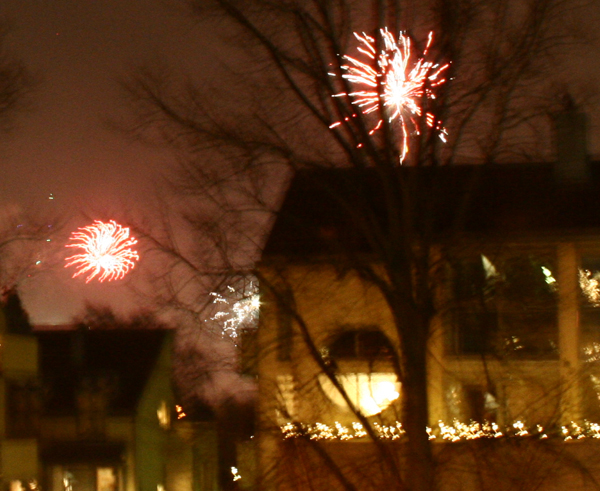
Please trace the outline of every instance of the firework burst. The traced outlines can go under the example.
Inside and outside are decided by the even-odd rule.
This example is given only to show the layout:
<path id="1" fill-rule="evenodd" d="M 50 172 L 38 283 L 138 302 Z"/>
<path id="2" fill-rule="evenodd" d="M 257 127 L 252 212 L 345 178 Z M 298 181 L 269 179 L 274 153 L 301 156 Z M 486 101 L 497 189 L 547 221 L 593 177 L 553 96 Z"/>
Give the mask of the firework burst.
<path id="1" fill-rule="evenodd" d="M 349 63 L 341 67 L 345 73 L 341 76 L 357 89 L 351 92 L 340 92 L 333 97 L 349 96 L 353 104 L 361 108 L 362 114 L 381 113 L 386 109 L 388 122 L 398 121 L 401 134 L 400 162 L 404 160 L 409 150 L 409 133 L 419 134 L 418 118 L 423 116 L 422 104 L 425 99 L 435 99 L 435 89 L 446 81 L 442 74 L 450 64 L 440 65 L 426 59 L 433 40 L 433 32 L 429 33 L 428 42 L 420 57 L 415 58 L 411 50 L 411 42 L 409 37 L 401 33 L 397 39 L 386 29 L 381 29 L 380 33 L 383 46 L 381 50 L 377 52 L 375 39 L 365 34 L 353 33 L 360 43 L 358 51 L 367 58 L 364 62 L 349 56 L 342 57 Z M 441 123 L 432 113 L 425 112 L 425 121 L 428 126 L 435 129 L 444 142 L 446 133 Z M 373 135 L 384 123 L 380 118 L 368 134 Z M 333 128 L 343 123 L 339 121 L 329 127 Z"/>
<path id="2" fill-rule="evenodd" d="M 258 313 L 260 305 L 260 301 L 257 289 L 252 282 L 240 292 L 231 286 L 228 286 L 224 294 L 215 292 L 211 292 L 212 302 L 216 307 L 218 311 L 208 319 L 217 323 L 223 335 L 226 335 L 235 340 L 239 335 L 241 328 L 253 326 L 258 318 Z"/>
<path id="3" fill-rule="evenodd" d="M 80 228 L 71 235 L 71 242 L 64 247 L 80 249 L 84 252 L 66 258 L 67 263 L 65 267 L 75 266 L 78 270 L 74 273 L 73 278 L 83 274 L 89 273 L 86 279 L 86 284 L 96 277 L 101 282 L 121 279 L 135 266 L 135 262 L 139 259 L 138 253 L 130 248 L 138 242 L 135 238 L 129 236 L 129 228 L 125 228 L 113 221 L 106 223 L 96 220 L 93 224 Z"/>

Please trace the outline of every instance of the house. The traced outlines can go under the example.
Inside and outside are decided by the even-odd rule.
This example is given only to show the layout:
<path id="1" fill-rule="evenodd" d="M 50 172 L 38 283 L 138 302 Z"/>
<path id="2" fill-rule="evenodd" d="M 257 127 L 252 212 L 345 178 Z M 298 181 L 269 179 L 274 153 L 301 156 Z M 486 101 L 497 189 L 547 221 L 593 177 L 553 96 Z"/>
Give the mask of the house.
<path id="1" fill-rule="evenodd" d="M 63 491 L 65 481 L 109 490 L 124 489 L 156 489 L 158 485 L 164 485 L 164 466 L 170 411 L 174 404 L 170 381 L 170 340 L 167 332 L 160 330 L 91 330 L 80 329 L 37 333 L 40 352 L 44 412 L 39 436 L 41 461 L 44 469 L 44 488 Z"/>
<path id="2" fill-rule="evenodd" d="M 4 294 L 4 308 L 0 310 L 0 484 L 7 488 L 12 484 L 21 483 L 29 489 L 36 489 L 38 485 L 40 469 L 38 458 L 38 448 L 37 432 L 40 422 L 40 409 L 37 397 L 39 386 L 38 347 L 35 338 L 19 316 L 14 314 L 19 311 L 20 303 L 14 291 L 9 291 Z"/>
<path id="3" fill-rule="evenodd" d="M 172 331 L 161 329 L 117 329 L 99 330 L 80 328 L 75 330 L 38 331 L 36 335 L 39 344 L 40 360 L 41 395 L 43 410 L 39 425 L 38 442 L 40 454 L 40 481 L 44 489 L 59 491 L 95 490 L 100 491 L 168 491 L 217 490 L 217 460 L 215 431 L 210 421 L 190 421 L 181 406 L 177 406 L 173 392 L 171 363 L 172 349 Z"/>
<path id="4" fill-rule="evenodd" d="M 0 483 L 4 489 L 18 491 L 43 489 L 55 491 L 161 491 L 215 491 L 220 489 L 217 430 L 211 412 L 199 407 L 181 408 L 174 395 L 171 362 L 173 354 L 173 331 L 166 329 L 88 329 L 83 326 L 39 326 L 32 330 L 15 291 L 5 293 L 0 314 Z"/>
<path id="5" fill-rule="evenodd" d="M 399 180 L 417 179 L 430 190 L 423 223 L 431 237 L 429 283 L 433 285 L 434 308 L 426 371 L 430 439 L 444 477 L 442 489 L 505 489 L 583 489 L 600 475 L 595 441 L 600 435 L 600 262 L 600 162 L 589 162 L 585 151 L 584 116 L 571 112 L 557 116 L 557 162 L 396 169 Z M 400 313 L 391 311 L 382 291 L 357 264 L 368 264 L 377 271 L 382 270 L 374 243 L 365 232 L 365 216 L 381 225 L 397 210 L 387 209 L 382 196 L 391 189 L 375 169 L 323 169 L 300 171 L 295 176 L 269 236 L 258 268 L 263 292 L 258 342 L 258 473 L 261 489 L 335 489 L 339 488 L 376 489 L 386 485 L 383 466 L 368 449 L 402 445 L 402 387 L 398 366 L 399 340 L 394 327 Z M 370 214 L 356 213 L 357 207 L 368 207 Z"/>

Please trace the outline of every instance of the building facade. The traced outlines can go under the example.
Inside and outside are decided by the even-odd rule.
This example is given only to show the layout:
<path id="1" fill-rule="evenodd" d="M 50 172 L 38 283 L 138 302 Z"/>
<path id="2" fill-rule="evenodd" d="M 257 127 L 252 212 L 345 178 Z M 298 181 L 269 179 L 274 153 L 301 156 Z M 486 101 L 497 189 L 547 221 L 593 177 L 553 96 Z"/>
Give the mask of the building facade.
<path id="1" fill-rule="evenodd" d="M 118 329 L 96 330 L 67 328 L 39 329 L 32 332 L 21 332 L 13 326 L 1 328 L 0 348 L 2 367 L 0 386 L 0 482 L 4 489 L 19 491 L 43 489 L 50 491 L 214 491 L 220 489 L 217 432 L 212 419 L 190 418 L 175 400 L 171 364 L 173 331 L 161 329 Z"/>
<path id="2" fill-rule="evenodd" d="M 570 163 L 568 173 L 557 164 L 525 164 L 418 169 L 429 179 L 440 179 L 431 220 L 434 239 L 430 243 L 429 281 L 434 299 L 426 369 L 428 428 L 442 489 L 588 489 L 600 469 L 595 446 L 600 434 L 600 217 L 600 168 L 585 158 Z M 351 200 L 357 182 L 367 182 L 375 203 L 385 187 L 371 171 L 302 171 L 295 177 L 268 240 L 259 269 L 263 294 L 258 342 L 259 418 L 259 488 L 264 489 L 376 489 L 389 485 L 377 449 L 402 447 L 403 389 L 399 359 L 404 351 L 396 328 L 402 317 L 392 311 L 384 290 L 353 264 L 372 260 L 372 267 L 384 269 L 364 235 L 354 233 L 362 225 L 338 205 Z M 450 226 L 467 190 L 473 194 L 462 216 L 459 235 Z"/>
<path id="3" fill-rule="evenodd" d="M 24 483 L 33 490 L 38 486 L 40 473 L 38 454 L 39 448 L 37 436 L 40 422 L 41 409 L 38 401 L 39 385 L 39 373 L 37 340 L 32 334 L 13 329 L 9 325 L 2 309 L 0 311 L 0 484 L 7 489 L 13 483 Z"/>

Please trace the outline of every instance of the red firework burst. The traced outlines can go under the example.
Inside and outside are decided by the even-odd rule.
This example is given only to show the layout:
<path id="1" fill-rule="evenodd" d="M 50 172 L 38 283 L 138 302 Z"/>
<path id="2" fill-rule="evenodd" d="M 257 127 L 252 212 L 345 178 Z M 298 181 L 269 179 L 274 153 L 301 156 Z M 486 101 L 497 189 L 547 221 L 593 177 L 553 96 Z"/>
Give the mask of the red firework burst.
<path id="1" fill-rule="evenodd" d="M 67 263 L 65 267 L 75 266 L 78 270 L 74 273 L 73 278 L 83 274 L 90 273 L 86 279 L 86 284 L 96 277 L 102 282 L 122 279 L 135 265 L 135 261 L 139 260 L 138 253 L 130 248 L 138 242 L 135 238 L 129 236 L 129 228 L 125 228 L 113 221 L 106 223 L 96 220 L 93 224 L 83 227 L 72 233 L 70 240 L 74 243 L 69 243 L 64 247 L 80 249 L 84 252 L 66 258 Z"/>

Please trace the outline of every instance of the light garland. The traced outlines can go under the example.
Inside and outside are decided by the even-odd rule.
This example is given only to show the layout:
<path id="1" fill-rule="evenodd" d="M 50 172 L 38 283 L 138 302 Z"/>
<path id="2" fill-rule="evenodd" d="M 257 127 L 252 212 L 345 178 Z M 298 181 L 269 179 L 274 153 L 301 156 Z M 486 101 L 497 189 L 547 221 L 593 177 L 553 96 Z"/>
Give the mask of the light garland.
<path id="1" fill-rule="evenodd" d="M 547 432 L 542 425 L 528 426 L 523 422 L 519 420 L 507 426 L 502 430 L 496 423 L 490 422 L 480 423 L 476 422 L 464 423 L 456 420 L 450 425 L 439 421 L 436 429 L 426 428 L 430 440 L 440 440 L 455 442 L 482 439 L 496 439 L 510 437 L 533 437 L 539 439 L 544 439 L 558 437 L 566 441 L 587 439 L 585 438 L 600 439 L 600 424 L 585 421 L 580 424 L 575 422 L 563 426 L 553 432 Z M 347 426 L 337 422 L 331 425 L 318 422 L 311 424 L 288 422 L 280 427 L 284 440 L 296 438 L 306 438 L 310 440 L 334 440 L 343 441 L 368 438 L 368 434 L 361 423 L 354 422 Z M 373 432 L 378 439 L 385 440 L 400 440 L 406 432 L 399 421 L 392 425 L 383 425 L 373 422 Z"/>

